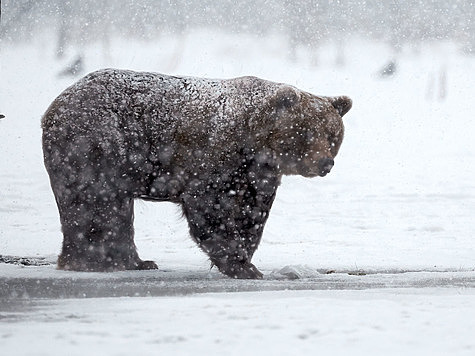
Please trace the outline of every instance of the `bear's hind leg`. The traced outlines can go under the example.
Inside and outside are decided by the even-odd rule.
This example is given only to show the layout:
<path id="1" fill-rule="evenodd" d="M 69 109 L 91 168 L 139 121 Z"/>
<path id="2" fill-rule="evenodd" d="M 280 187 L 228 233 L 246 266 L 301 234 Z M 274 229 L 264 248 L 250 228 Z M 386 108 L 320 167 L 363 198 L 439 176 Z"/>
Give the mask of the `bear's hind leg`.
<path id="1" fill-rule="evenodd" d="M 58 203 L 64 237 L 62 251 L 58 259 L 58 268 L 66 270 L 89 271 L 111 271 L 141 269 L 156 269 L 157 265 L 152 261 L 142 261 L 138 256 L 134 242 L 133 217 L 133 199 L 129 198 L 123 199 L 101 199 L 96 196 L 91 199 L 83 200 L 78 199 L 64 204 Z"/>

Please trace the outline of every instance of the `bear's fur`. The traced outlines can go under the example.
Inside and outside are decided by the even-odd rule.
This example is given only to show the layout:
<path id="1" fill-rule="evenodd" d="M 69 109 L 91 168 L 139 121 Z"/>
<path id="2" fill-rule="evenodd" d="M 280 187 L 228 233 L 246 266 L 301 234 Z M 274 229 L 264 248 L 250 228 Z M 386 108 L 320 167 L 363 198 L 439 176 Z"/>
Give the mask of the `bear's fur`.
<path id="1" fill-rule="evenodd" d="M 188 222 L 191 236 L 223 274 L 235 278 L 261 278 L 262 274 L 250 261 L 258 246 L 282 175 L 325 176 L 330 170 L 343 138 L 342 116 L 352 107 L 348 97 L 319 97 L 286 85 L 251 77 L 219 80 L 169 76 L 153 73 L 108 69 L 91 73 L 59 95 L 49 107 L 42 119 L 44 160 L 59 211 L 64 239 L 57 267 L 61 269 L 84 271 L 112 271 L 130 269 L 154 269 L 158 267 L 153 261 L 141 261 L 134 245 L 133 215 L 134 199 L 175 202 L 180 205 Z"/>

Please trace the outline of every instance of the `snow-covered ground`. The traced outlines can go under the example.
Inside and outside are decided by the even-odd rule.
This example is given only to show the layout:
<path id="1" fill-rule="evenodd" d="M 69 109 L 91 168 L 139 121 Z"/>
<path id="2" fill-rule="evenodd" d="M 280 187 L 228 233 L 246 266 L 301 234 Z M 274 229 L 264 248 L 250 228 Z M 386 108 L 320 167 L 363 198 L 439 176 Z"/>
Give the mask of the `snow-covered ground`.
<path id="1" fill-rule="evenodd" d="M 11 309 L 23 309 L 23 313 L 2 313 L 3 319 L 0 325 L 1 343 L 6 355 L 127 355 L 134 354 L 157 355 L 405 355 L 473 355 L 475 351 L 475 342 L 473 338 L 475 298 L 474 290 L 459 291 L 434 289 L 413 290 L 395 289 L 394 290 L 344 291 L 293 291 L 203 294 L 191 296 L 180 296 L 153 298 L 119 298 L 18 301 L 10 305 Z"/>
<path id="2" fill-rule="evenodd" d="M 173 204 L 136 202 L 136 241 L 141 258 L 158 261 L 160 271 L 89 274 L 56 271 L 52 265 L 28 267 L 0 263 L 0 338 L 1 354 L 127 354 L 131 352 L 187 354 L 250 353 L 275 355 L 321 353 L 332 354 L 475 354 L 473 335 L 475 315 L 475 223 L 475 145 L 474 58 L 461 55 L 452 43 L 427 44 L 417 51 L 408 48 L 398 55 L 396 76 L 382 79 L 376 74 L 391 57 L 386 46 L 355 39 L 346 44 L 346 65 L 335 66 L 336 47 L 329 43 L 323 47 L 316 67 L 304 49 L 299 51 L 296 63 L 289 60 L 286 43 L 279 36 L 258 37 L 197 31 L 182 37 L 164 36 L 154 42 L 112 41 L 108 47 L 97 45 L 83 48 L 87 73 L 104 66 L 221 78 L 250 74 L 293 85 L 319 95 L 350 95 L 355 105 L 345 117 L 346 136 L 332 173 L 325 178 L 307 179 L 287 176 L 279 190 L 259 249 L 252 262 L 266 275 L 263 282 L 228 281 L 216 272 L 188 236 L 186 224 Z M 42 160 L 39 120 L 51 100 L 76 79 L 56 77 L 64 63 L 54 60 L 54 41 L 43 36 L 29 45 L 3 46 L 0 53 L 0 112 L 7 116 L 0 123 L 0 255 L 43 257 L 53 262 L 61 246 L 59 219 Z M 56 299 L 60 297 L 114 296 L 118 298 Z M 89 282 L 91 291 L 104 286 L 104 294 L 87 293 Z M 131 295 L 146 295 L 149 288 L 148 298 L 123 297 Z M 26 290 L 18 287 L 17 281 L 25 281 Z"/>

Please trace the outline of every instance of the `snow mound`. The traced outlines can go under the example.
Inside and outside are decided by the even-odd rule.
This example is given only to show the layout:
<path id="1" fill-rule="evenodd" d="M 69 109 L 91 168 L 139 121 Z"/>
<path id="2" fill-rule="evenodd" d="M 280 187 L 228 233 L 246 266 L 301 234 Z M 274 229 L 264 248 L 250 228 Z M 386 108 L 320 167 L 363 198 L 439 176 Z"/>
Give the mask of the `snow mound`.
<path id="1" fill-rule="evenodd" d="M 305 265 L 289 265 L 284 267 L 279 270 L 275 270 L 270 273 L 269 278 L 276 279 L 291 279 L 291 280 L 307 278 L 316 278 L 324 272 L 318 269 Z"/>

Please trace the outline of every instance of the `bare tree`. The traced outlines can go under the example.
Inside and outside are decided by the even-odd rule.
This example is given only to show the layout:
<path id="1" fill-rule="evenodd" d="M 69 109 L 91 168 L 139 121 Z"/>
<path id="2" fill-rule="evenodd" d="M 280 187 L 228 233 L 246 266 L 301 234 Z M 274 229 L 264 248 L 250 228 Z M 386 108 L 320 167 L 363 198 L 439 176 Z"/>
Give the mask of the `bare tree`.
<path id="1" fill-rule="evenodd" d="M 0 22 L 0 37 L 3 38 L 7 31 L 16 24 L 20 22 L 31 13 L 37 2 L 33 0 L 29 0 L 25 1 L 19 1 L 11 5 L 11 15 L 9 19 Z M 1 10 L 2 6 L 0 0 L 0 18 L 1 16 Z"/>

